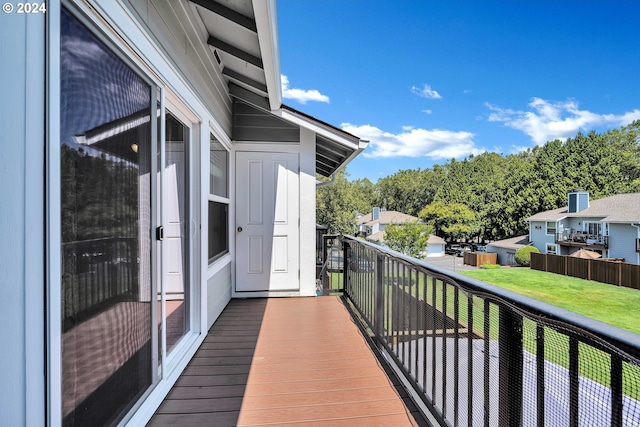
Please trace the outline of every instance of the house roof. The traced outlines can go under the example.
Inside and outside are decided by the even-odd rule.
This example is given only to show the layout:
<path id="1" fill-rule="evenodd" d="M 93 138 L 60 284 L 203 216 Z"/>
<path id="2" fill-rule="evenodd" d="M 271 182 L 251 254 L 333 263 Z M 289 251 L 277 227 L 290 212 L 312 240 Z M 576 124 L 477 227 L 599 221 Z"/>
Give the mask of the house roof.
<path id="1" fill-rule="evenodd" d="M 590 200 L 589 207 L 581 211 L 573 213 L 569 213 L 567 207 L 541 212 L 529 217 L 526 221 L 557 221 L 566 218 L 592 218 L 600 221 L 609 223 L 616 222 L 621 223 L 640 222 L 640 193 L 626 193 L 595 200 Z"/>
<path id="2" fill-rule="evenodd" d="M 419 218 L 401 212 L 395 211 L 380 211 L 378 220 L 372 220 L 372 213 L 364 215 L 357 219 L 356 224 L 359 225 L 371 225 L 377 222 L 381 224 L 401 224 L 411 222 L 416 222 Z"/>
<path id="3" fill-rule="evenodd" d="M 384 230 L 383 230 L 365 237 L 365 238 L 367 241 L 376 242 L 384 242 Z"/>
<path id="4" fill-rule="evenodd" d="M 427 244 L 445 244 L 446 246 L 446 241 L 442 238 L 433 234 L 431 234 L 428 239 Z"/>
<path id="5" fill-rule="evenodd" d="M 523 236 L 518 236 L 498 241 L 493 242 L 487 245 L 487 247 L 491 247 L 507 249 L 518 249 L 522 247 L 526 246 L 530 244 L 528 234 Z"/>

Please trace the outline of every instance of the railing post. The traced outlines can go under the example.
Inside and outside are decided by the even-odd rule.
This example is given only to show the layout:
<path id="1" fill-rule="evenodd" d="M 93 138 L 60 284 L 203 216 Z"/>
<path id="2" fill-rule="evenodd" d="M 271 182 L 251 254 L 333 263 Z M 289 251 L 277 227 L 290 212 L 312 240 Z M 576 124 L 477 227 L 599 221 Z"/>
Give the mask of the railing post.
<path id="1" fill-rule="evenodd" d="M 350 247 L 347 241 L 343 240 L 343 282 L 342 287 L 344 292 L 348 294 L 348 289 L 347 287 L 349 278 L 348 277 L 349 265 L 350 251 Z"/>
<path id="2" fill-rule="evenodd" d="M 385 308 L 384 299 L 384 256 L 380 253 L 376 253 L 375 288 L 376 295 L 375 314 L 375 329 L 376 339 L 380 347 L 383 344 L 384 330 L 384 312 Z"/>
<path id="3" fill-rule="evenodd" d="M 500 427 L 521 426 L 522 410 L 523 382 L 523 351 L 522 328 L 522 318 L 507 307 L 501 305 L 499 309 L 499 409 L 498 418 Z"/>

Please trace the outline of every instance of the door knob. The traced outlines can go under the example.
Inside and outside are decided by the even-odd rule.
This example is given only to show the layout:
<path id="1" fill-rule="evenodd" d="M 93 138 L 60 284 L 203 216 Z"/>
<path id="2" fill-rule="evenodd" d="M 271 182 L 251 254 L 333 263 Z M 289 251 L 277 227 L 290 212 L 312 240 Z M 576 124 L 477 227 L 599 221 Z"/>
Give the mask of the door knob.
<path id="1" fill-rule="evenodd" d="M 241 227 L 237 227 L 237 231 L 240 232 L 244 231 L 243 230 L 243 228 Z"/>

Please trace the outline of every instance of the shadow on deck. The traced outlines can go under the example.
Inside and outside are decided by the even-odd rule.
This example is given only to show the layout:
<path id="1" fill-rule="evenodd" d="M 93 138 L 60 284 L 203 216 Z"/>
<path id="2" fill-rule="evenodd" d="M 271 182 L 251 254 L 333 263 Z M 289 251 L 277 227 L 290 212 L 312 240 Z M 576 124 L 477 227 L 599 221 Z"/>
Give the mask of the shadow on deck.
<path id="1" fill-rule="evenodd" d="M 210 330 L 205 340 L 150 422 L 150 426 L 178 425 L 183 426 L 247 426 L 270 425 L 367 426 L 406 426 L 427 425 L 386 363 L 378 358 L 355 323 L 350 312 L 339 297 L 318 297 L 314 298 L 291 298 L 232 300 Z"/>

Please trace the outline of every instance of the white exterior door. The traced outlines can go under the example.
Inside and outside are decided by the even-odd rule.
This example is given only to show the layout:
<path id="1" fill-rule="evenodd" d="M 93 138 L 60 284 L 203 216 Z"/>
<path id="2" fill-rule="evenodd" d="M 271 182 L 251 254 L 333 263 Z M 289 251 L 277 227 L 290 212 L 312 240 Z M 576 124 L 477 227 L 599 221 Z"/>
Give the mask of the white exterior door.
<path id="1" fill-rule="evenodd" d="M 300 286 L 299 271 L 299 161 L 298 154 L 286 153 L 236 152 L 236 288 L 237 292 L 276 291 L 298 291 Z"/>

